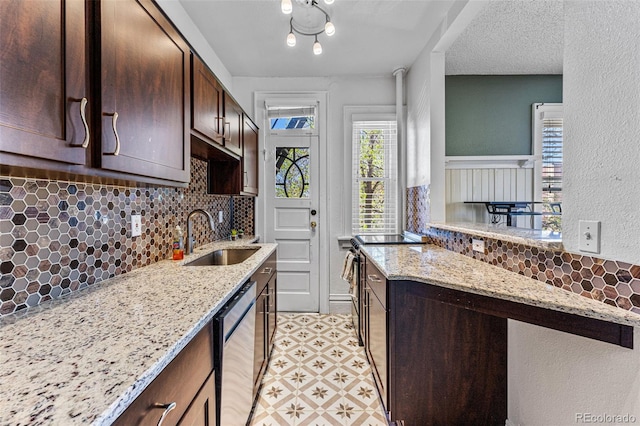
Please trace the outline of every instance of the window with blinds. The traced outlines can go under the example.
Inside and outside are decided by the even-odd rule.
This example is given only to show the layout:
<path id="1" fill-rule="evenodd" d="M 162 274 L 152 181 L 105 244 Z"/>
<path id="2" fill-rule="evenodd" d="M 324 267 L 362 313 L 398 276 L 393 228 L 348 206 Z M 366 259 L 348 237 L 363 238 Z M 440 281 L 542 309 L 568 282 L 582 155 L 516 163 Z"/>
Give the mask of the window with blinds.
<path id="1" fill-rule="evenodd" d="M 353 175 L 352 212 L 352 233 L 360 234 L 397 233 L 397 219 L 398 215 L 397 192 L 397 121 L 353 121 L 352 145 L 353 149 L 352 164 Z"/>
<path id="2" fill-rule="evenodd" d="M 555 212 L 561 212 L 562 192 L 563 145 L 563 119 L 559 117 L 543 118 L 542 123 L 542 201 L 545 203 L 542 211 Z M 543 216 L 542 223 L 543 229 L 551 229 L 559 232 L 561 230 L 560 221 L 560 216 L 547 215 L 549 216 Z"/>

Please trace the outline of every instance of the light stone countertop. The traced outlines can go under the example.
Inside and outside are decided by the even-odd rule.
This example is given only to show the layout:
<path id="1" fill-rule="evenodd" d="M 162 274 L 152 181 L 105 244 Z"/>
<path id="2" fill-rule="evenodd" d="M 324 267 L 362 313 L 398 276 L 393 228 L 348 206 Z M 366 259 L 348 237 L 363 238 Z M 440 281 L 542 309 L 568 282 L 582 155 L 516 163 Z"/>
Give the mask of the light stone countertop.
<path id="1" fill-rule="evenodd" d="M 6 317 L 0 321 L 0 425 L 32 425 L 111 424 L 159 373 L 213 317 L 224 304 L 276 249 L 276 244 L 251 244 L 260 248 L 254 255 L 240 264 L 225 266 L 184 267 L 183 264 L 219 248 L 248 246 L 252 241 L 252 236 L 241 240 L 215 242 L 199 248 L 181 261 L 165 260 L 101 282 L 91 287 L 33 309 L 26 313 Z"/>
<path id="2" fill-rule="evenodd" d="M 523 228 L 512 227 L 479 223 L 430 223 L 426 226 L 432 228 L 465 233 L 482 237 L 497 239 L 518 244 L 524 244 L 533 247 L 550 250 L 563 250 L 562 239 L 561 234 L 546 231 Z"/>
<path id="3" fill-rule="evenodd" d="M 640 315 L 596 301 L 518 274 L 433 245 L 361 245 L 360 249 L 380 270 L 390 280 L 408 280 L 427 283 L 443 287 L 520 303 L 630 326 L 640 326 Z"/>

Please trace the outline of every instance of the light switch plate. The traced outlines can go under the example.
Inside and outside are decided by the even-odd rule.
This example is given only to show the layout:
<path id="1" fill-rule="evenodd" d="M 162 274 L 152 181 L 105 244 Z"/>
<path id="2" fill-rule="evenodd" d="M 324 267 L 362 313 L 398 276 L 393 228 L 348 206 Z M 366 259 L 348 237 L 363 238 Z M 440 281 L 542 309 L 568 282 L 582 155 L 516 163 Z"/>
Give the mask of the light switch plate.
<path id="1" fill-rule="evenodd" d="M 485 244 L 484 240 L 478 239 L 472 239 L 472 250 L 475 252 L 480 252 L 484 253 L 485 251 Z"/>
<path id="2" fill-rule="evenodd" d="M 600 253 L 600 221 L 593 221 L 579 220 L 579 250 L 585 252 L 596 253 Z"/>
<path id="3" fill-rule="evenodd" d="M 223 211 L 219 211 L 218 218 L 219 223 L 222 223 L 223 221 Z"/>
<path id="4" fill-rule="evenodd" d="M 141 214 L 132 214 L 131 217 L 131 237 L 140 236 L 142 232 L 141 218 Z"/>

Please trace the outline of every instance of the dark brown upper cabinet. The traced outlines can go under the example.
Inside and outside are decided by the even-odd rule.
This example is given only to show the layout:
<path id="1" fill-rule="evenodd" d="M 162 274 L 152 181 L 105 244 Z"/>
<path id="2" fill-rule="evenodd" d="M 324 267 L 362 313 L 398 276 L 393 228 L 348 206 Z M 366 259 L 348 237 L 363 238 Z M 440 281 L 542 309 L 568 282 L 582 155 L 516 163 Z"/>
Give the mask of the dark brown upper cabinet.
<path id="1" fill-rule="evenodd" d="M 242 179 L 243 185 L 242 192 L 246 195 L 258 195 L 259 174 L 258 161 L 258 129 L 256 126 L 246 114 L 243 114 L 243 128 L 242 132 L 243 146 L 243 157 L 242 161 L 243 167 L 243 174 Z"/>
<path id="2" fill-rule="evenodd" d="M 224 97 L 224 89 L 212 73 L 197 55 L 192 55 L 193 84 L 192 89 L 192 133 L 201 138 L 207 138 L 221 146 L 225 145 L 223 133 L 224 121 L 223 107 Z"/>
<path id="3" fill-rule="evenodd" d="M 225 92 L 224 109 L 225 114 L 224 119 L 224 146 L 233 153 L 240 156 L 242 155 L 242 140 L 243 112 L 239 105 L 235 101 L 235 100 Z"/>
<path id="4" fill-rule="evenodd" d="M 2 21 L 0 28 L 0 154 L 2 167 L 46 167 L 56 162 L 64 163 L 65 167 L 72 165 L 84 165 L 88 159 L 87 150 L 95 138 L 83 120 L 89 109 L 86 70 L 86 33 L 85 4 L 83 0 L 49 0 L 45 1 L 0 1 L 0 14 Z"/>
<path id="5" fill-rule="evenodd" d="M 100 102 L 94 118 L 101 135 L 101 147 L 96 157 L 101 167 L 110 170 L 181 182 L 189 182 L 190 152 L 190 50 L 188 45 L 151 0 L 101 0 L 97 8 L 100 23 L 97 43 L 100 47 L 99 62 L 94 63 L 99 79 Z"/>
<path id="6" fill-rule="evenodd" d="M 241 195 L 258 196 L 258 175 L 259 171 L 258 164 L 258 143 L 259 131 L 257 127 L 246 114 L 242 114 L 242 129 L 241 136 L 242 156 L 239 160 L 231 157 L 216 155 L 215 150 L 209 150 L 208 175 L 208 192 L 212 194 Z"/>
<path id="7" fill-rule="evenodd" d="M 190 52 L 187 44 L 151 0 L 106 0 L 86 2 L 82 0 L 0 0 L 0 65 L 0 137 L 1 173 L 22 176 L 124 183 L 138 182 L 186 186 L 189 180 L 190 152 L 189 118 L 190 114 Z"/>

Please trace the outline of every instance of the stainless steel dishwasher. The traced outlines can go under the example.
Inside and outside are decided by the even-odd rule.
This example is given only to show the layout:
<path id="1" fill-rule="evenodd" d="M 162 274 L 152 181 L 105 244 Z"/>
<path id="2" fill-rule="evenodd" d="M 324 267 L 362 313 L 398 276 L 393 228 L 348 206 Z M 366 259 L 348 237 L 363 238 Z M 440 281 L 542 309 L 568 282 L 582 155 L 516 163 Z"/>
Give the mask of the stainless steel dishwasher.
<path id="1" fill-rule="evenodd" d="M 247 423 L 253 403 L 253 375 L 255 331 L 255 322 L 256 282 L 249 282 L 243 287 L 216 317 L 215 321 L 216 325 L 219 345 L 222 351 L 218 353 L 218 361 L 216 369 L 219 374 L 218 384 L 219 406 L 220 407 L 218 424 L 226 426 L 243 426 Z"/>

